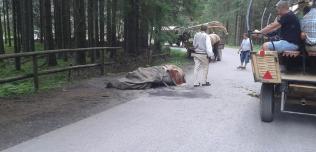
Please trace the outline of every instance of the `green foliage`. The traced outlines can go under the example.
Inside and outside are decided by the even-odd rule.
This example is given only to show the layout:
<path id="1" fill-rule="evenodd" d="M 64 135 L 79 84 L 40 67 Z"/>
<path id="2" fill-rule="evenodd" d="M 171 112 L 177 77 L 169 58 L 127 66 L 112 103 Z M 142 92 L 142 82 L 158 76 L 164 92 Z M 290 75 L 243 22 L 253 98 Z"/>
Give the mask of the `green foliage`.
<path id="1" fill-rule="evenodd" d="M 23 95 L 35 92 L 33 90 L 33 86 L 31 81 L 27 80 L 27 81 L 20 82 L 16 82 L 7 84 L 0 85 L 0 97 L 15 96 L 19 95 Z"/>
<path id="2" fill-rule="evenodd" d="M 5 45 L 5 52 L 6 54 L 10 53 L 14 53 L 14 46 L 12 45 L 11 47 L 7 45 Z"/>
<path id="3" fill-rule="evenodd" d="M 256 52 L 258 52 L 261 48 L 261 46 L 259 45 L 254 45 L 253 47 L 253 51 Z"/>
<path id="4" fill-rule="evenodd" d="M 23 80 L 5 84 L 1 85 L 0 86 L 0 97 L 8 96 L 12 96 L 25 95 L 32 94 L 34 91 L 33 86 L 33 82 L 32 78 L 27 80 Z M 32 73 L 33 71 L 32 64 L 30 58 L 24 58 L 23 62 L 25 62 L 26 63 L 22 64 L 22 69 L 19 71 L 14 69 L 14 64 L 9 62 L 6 63 L 5 66 L 0 64 L 1 66 L 0 75 L 0 79 L 18 76 Z M 61 73 L 50 75 L 44 76 L 40 76 L 40 90 L 46 90 L 54 88 L 58 88 L 62 86 L 62 84 L 66 83 L 66 77 L 67 73 L 63 72 L 65 73 Z M 40 71 L 49 69 L 50 68 L 46 66 L 46 58 L 43 58 L 38 60 L 39 68 Z M 57 61 L 59 64 L 52 68 L 60 68 L 68 66 L 69 62 L 65 62 L 61 59 Z"/>
<path id="5" fill-rule="evenodd" d="M 172 48 L 170 51 L 170 60 L 167 62 L 163 64 L 173 64 L 179 66 L 179 67 L 183 67 L 185 65 L 190 63 L 190 59 L 188 58 L 187 57 L 187 53 L 185 52 L 181 49 Z"/>
<path id="6" fill-rule="evenodd" d="M 174 26 L 182 26 L 187 25 L 192 19 L 201 15 L 202 11 L 202 3 L 200 3 L 200 0 L 171 0 L 173 1 L 167 0 L 145 0 L 143 1 L 139 1 L 139 5 L 141 9 L 140 18 L 142 20 L 149 24 L 150 32 L 155 40 L 162 41 L 169 41 L 174 39 L 174 34 L 167 34 L 161 31 L 161 27 Z M 131 6 L 124 6 L 126 14 L 130 8 L 132 10 Z"/>
<path id="7" fill-rule="evenodd" d="M 171 58 L 169 62 L 167 63 L 171 64 L 178 65 L 176 66 L 183 67 L 185 65 L 189 64 L 190 62 L 190 61 L 187 57 L 185 52 L 177 51 L 178 50 L 174 50 L 172 51 L 171 52 Z"/>
<path id="8" fill-rule="evenodd" d="M 43 44 L 39 42 L 35 42 L 35 51 L 43 51 L 44 49 L 44 44 Z"/>
<path id="9" fill-rule="evenodd" d="M 18 81 L 6 84 L 0 85 L 0 97 L 18 96 L 23 95 L 29 95 L 34 93 L 34 90 L 32 78 L 28 80 Z M 58 74 L 51 75 L 47 76 L 44 76 L 40 77 L 40 90 L 43 91 L 44 91 L 55 88 L 59 88 L 63 86 L 66 82 L 65 73 L 60 73 Z"/>
<path id="10" fill-rule="evenodd" d="M 221 22 L 225 24 L 228 30 L 229 34 L 227 42 L 232 45 L 236 45 L 236 37 L 239 37 L 239 35 L 236 36 L 236 34 L 241 34 L 246 31 L 246 17 L 249 0 L 206 0 L 204 4 L 204 10 L 202 11 L 202 15 L 196 18 L 196 22 L 203 23 L 216 20 Z M 267 5 L 268 1 L 258 0 L 254 0 L 253 7 L 253 12 L 251 15 L 251 29 L 261 29 L 261 19 L 264 8 Z M 264 19 L 263 26 L 266 26 L 268 17 L 271 12 L 271 16 L 270 23 L 275 19 L 275 10 L 274 5 L 280 0 L 272 0 L 268 8 Z M 237 15 L 240 15 L 239 25 L 236 24 Z M 241 32 L 237 33 L 236 29 Z"/>

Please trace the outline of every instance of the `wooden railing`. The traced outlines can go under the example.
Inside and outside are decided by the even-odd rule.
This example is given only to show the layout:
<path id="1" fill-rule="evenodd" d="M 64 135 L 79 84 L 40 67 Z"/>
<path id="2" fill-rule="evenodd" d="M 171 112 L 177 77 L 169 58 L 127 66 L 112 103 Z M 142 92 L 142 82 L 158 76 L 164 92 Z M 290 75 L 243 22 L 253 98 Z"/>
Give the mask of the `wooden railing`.
<path id="1" fill-rule="evenodd" d="M 34 89 L 37 90 L 39 89 L 39 76 L 52 74 L 60 72 L 68 71 L 76 69 L 80 69 L 92 67 L 100 67 L 101 75 L 105 75 L 105 66 L 108 65 L 114 64 L 114 62 L 105 62 L 105 51 L 114 51 L 118 49 L 122 49 L 119 47 L 95 47 L 93 48 L 88 48 L 68 49 L 54 50 L 50 50 L 35 52 L 28 52 L 22 53 L 8 54 L 0 55 L 0 61 L 2 60 L 15 58 L 26 57 L 32 57 L 32 66 L 33 72 L 31 73 L 19 76 L 2 79 L 0 79 L 0 84 L 6 83 L 13 82 L 26 79 L 33 78 Z M 73 52 L 71 53 L 86 52 L 90 52 L 93 51 L 100 51 L 100 59 L 97 63 L 81 65 L 70 66 L 61 68 L 51 69 L 47 70 L 39 71 L 38 66 L 38 56 L 53 54 L 64 53 L 68 53 Z"/>

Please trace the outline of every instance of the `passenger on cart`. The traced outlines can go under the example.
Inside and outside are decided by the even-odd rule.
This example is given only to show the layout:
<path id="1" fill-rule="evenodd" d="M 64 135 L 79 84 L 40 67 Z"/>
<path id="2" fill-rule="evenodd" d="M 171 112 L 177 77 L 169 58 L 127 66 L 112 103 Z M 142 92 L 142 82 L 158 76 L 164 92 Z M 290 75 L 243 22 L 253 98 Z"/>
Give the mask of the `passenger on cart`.
<path id="1" fill-rule="evenodd" d="M 271 50 L 272 51 L 276 51 L 280 53 L 284 52 L 293 51 L 298 51 L 298 50 L 302 43 L 301 38 L 301 31 L 300 22 L 297 16 L 289 9 L 289 5 L 288 1 L 283 1 L 281 0 L 276 4 L 277 14 L 279 17 L 276 21 L 270 24 L 261 30 L 259 32 L 266 35 L 266 34 L 274 32 L 278 30 L 280 30 L 280 40 L 278 41 L 267 42 L 263 44 L 262 49 L 265 51 Z"/>
<path id="2" fill-rule="evenodd" d="M 312 7 L 309 11 L 309 13 L 307 9 L 307 14 L 306 14 L 301 21 L 302 37 L 303 40 L 305 40 L 305 47 L 306 51 L 310 54 L 313 54 L 313 56 L 316 56 L 316 6 L 315 1 Z"/>

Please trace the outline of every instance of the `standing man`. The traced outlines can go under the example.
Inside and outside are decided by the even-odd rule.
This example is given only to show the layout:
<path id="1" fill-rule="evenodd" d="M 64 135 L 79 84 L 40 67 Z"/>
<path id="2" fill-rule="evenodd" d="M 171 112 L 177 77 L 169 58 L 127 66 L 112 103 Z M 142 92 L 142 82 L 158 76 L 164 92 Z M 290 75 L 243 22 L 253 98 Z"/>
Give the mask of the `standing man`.
<path id="1" fill-rule="evenodd" d="M 249 63 L 250 55 L 251 45 L 250 40 L 247 35 L 247 33 L 244 33 L 243 36 L 243 40 L 240 47 L 240 55 L 241 65 L 238 67 L 236 68 L 241 69 L 246 69 L 247 64 Z"/>
<path id="2" fill-rule="evenodd" d="M 192 56 L 194 59 L 195 64 L 194 75 L 194 87 L 199 87 L 200 85 L 205 86 L 209 86 L 212 85 L 208 82 L 207 81 L 208 72 L 209 68 L 209 63 L 214 55 L 214 54 L 212 51 L 212 44 L 210 38 L 206 32 L 207 31 L 207 27 L 206 25 L 202 25 L 200 30 L 201 31 L 196 34 L 195 33 L 193 44 L 194 49 L 195 49 L 193 54 L 192 52 Z M 200 81 L 199 77 L 201 77 L 202 75 L 202 79 Z"/>
<path id="3" fill-rule="evenodd" d="M 266 27 L 261 30 L 260 33 L 267 34 L 276 31 L 280 28 L 280 32 L 281 40 L 277 41 L 272 42 L 274 43 L 268 42 L 264 43 L 262 47 L 264 51 L 271 50 L 273 50 L 281 53 L 285 51 L 294 51 L 298 50 L 298 49 L 301 44 L 300 35 L 301 35 L 300 22 L 298 18 L 289 8 L 289 2 L 284 0 L 280 0 L 276 5 L 277 13 L 280 17 L 278 20 L 270 24 Z"/>

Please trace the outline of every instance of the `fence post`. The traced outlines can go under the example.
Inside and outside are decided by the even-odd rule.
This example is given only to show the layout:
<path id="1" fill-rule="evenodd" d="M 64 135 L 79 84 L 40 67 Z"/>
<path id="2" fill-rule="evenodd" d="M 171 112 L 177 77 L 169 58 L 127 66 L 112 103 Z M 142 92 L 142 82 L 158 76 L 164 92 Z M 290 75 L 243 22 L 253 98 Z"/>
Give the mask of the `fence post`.
<path id="1" fill-rule="evenodd" d="M 101 70 L 101 75 L 104 76 L 105 74 L 105 54 L 106 48 L 104 51 L 102 48 L 101 53 L 101 64 L 100 62 Z"/>
<path id="2" fill-rule="evenodd" d="M 38 73 L 38 67 L 37 56 L 35 55 L 32 56 L 33 64 L 33 75 L 34 81 L 33 79 L 34 83 L 34 88 L 36 92 L 39 88 L 39 84 Z"/>

